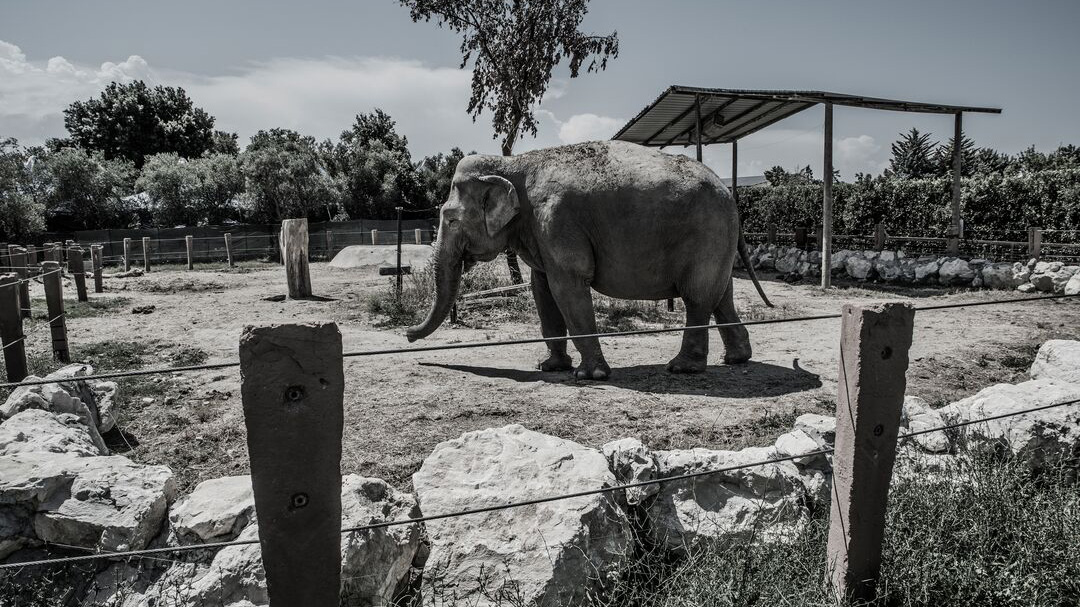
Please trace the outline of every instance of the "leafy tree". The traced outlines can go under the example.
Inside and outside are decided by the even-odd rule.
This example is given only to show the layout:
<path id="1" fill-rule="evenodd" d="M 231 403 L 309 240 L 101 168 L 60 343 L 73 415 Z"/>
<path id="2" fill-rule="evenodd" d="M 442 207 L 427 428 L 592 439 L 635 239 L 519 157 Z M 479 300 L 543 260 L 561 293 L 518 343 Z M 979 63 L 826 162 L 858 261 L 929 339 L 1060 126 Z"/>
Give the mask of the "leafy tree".
<path id="1" fill-rule="evenodd" d="M 542 100 L 555 68 L 563 59 L 567 59 L 571 78 L 577 77 L 584 66 L 588 73 L 605 69 L 608 59 L 618 56 L 618 33 L 601 36 L 581 33 L 578 28 L 587 11 L 587 0 L 415 0 L 398 0 L 409 9 L 413 22 L 436 20 L 437 24 L 461 35 L 462 69 L 473 60 L 472 93 L 467 110 L 475 120 L 485 108 L 491 111 L 495 138 L 502 136 L 502 153 L 509 156 L 522 133 L 537 134 L 537 122 L 532 107 Z"/>
<path id="2" fill-rule="evenodd" d="M 433 156 L 425 157 L 417 166 L 419 185 L 424 208 L 440 205 L 445 202 L 448 196 L 457 164 L 466 154 L 459 148 L 455 147 L 447 154 L 439 153 Z"/>
<path id="3" fill-rule="evenodd" d="M 106 160 L 125 159 L 141 167 L 147 155 L 170 152 L 186 158 L 195 158 L 210 149 L 213 139 L 214 118 L 194 105 L 182 88 L 158 86 L 150 89 L 142 80 L 130 84 L 112 83 L 102 92 L 100 98 L 74 102 L 65 111 L 65 125 L 74 143 L 87 150 L 102 152 Z"/>
<path id="4" fill-rule="evenodd" d="M 154 224 L 160 227 L 171 227 L 181 225 L 217 224 L 237 217 L 236 201 L 244 189 L 243 175 L 237 158 L 227 154 L 213 154 L 190 161 L 169 152 L 148 157 L 136 185 L 138 190 L 146 192 L 153 204 L 152 217 Z"/>
<path id="5" fill-rule="evenodd" d="M 771 186 L 802 185 L 820 183 L 820 181 L 815 181 L 811 167 L 807 166 L 797 170 L 792 173 L 780 166 L 775 166 L 763 172 L 767 181 Z"/>
<path id="6" fill-rule="evenodd" d="M 233 156 L 239 155 L 240 151 L 237 134 L 218 130 L 215 130 L 212 135 L 211 143 L 208 152 L 215 154 L 225 154 Z"/>
<path id="7" fill-rule="evenodd" d="M 328 171 L 342 187 L 342 204 L 346 215 L 353 217 L 384 218 L 394 217 L 396 206 L 417 207 L 419 192 L 416 172 L 407 145 L 407 139 L 397 133 L 393 119 L 380 109 L 375 109 L 371 114 L 358 114 L 352 127 L 342 133 L 336 145 L 326 141 L 321 147 Z"/>
<path id="8" fill-rule="evenodd" d="M 320 216 L 328 218 L 333 216 L 332 208 L 338 203 L 339 193 L 336 185 L 324 168 L 314 139 L 291 130 L 278 128 L 267 131 L 261 130 L 252 137 L 251 142 L 240 156 L 250 210 L 250 221 L 271 222 L 283 219 Z"/>
<path id="9" fill-rule="evenodd" d="M 938 143 L 930 141 L 930 134 L 920 133 L 916 128 L 912 128 L 908 133 L 900 135 L 900 139 L 893 143 L 891 147 L 892 154 L 889 171 L 902 178 L 922 178 L 934 175 L 937 168 L 935 153 Z"/>
<path id="10" fill-rule="evenodd" d="M 34 234 L 44 230 L 44 205 L 35 199 L 32 184 L 33 162 L 26 151 L 20 149 L 15 138 L 0 139 L 0 239 L 7 241 L 25 241 Z"/>
<path id="11" fill-rule="evenodd" d="M 90 154 L 83 150 L 74 148 L 66 148 L 41 160 L 48 172 L 46 204 L 46 216 L 51 230 L 80 230 L 127 226 L 133 222 L 133 209 L 122 198 L 132 193 L 137 172 L 132 162 L 122 159 L 105 159 L 101 153 Z"/>
<path id="12" fill-rule="evenodd" d="M 972 174 L 988 175 L 991 174 L 1002 174 L 1010 170 L 1014 160 L 1008 155 L 997 151 L 991 148 L 979 148 L 975 154 L 974 164 Z"/>

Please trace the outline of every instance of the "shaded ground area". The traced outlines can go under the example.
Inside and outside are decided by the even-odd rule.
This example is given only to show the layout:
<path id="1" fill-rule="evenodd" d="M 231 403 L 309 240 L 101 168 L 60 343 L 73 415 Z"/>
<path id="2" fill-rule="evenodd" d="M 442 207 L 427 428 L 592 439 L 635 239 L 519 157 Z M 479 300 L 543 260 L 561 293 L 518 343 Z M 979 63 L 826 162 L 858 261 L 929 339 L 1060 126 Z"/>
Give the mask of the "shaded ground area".
<path id="1" fill-rule="evenodd" d="M 720 335 L 712 334 L 711 367 L 701 376 L 679 376 L 666 373 L 663 366 L 679 349 L 679 335 L 663 334 L 604 339 L 605 354 L 614 371 L 611 382 L 572 381 L 567 373 L 541 373 L 534 368 L 545 347 L 534 345 L 347 358 L 346 419 L 343 472 L 377 476 L 408 489 L 411 475 L 436 443 L 471 430 L 514 423 L 593 446 L 632 435 L 657 448 L 732 448 L 767 443 L 789 428 L 794 417 L 805 412 L 833 413 L 836 388 L 838 319 L 749 327 L 756 355 L 749 365 L 723 366 Z M 332 320 L 340 324 L 346 352 L 408 346 L 399 328 L 385 328 L 385 318 L 371 316 L 363 302 L 373 293 L 389 289 L 391 282 L 369 270 L 337 270 L 318 262 L 311 267 L 316 299 L 305 301 L 267 301 L 284 293 L 284 271 L 276 264 L 235 269 L 162 270 L 143 277 L 107 280 L 108 293 L 94 296 L 93 306 L 74 306 L 68 325 L 75 359 L 92 361 L 99 369 L 235 361 L 240 333 L 246 323 Z M 120 429 L 109 442 L 137 461 L 171 465 L 184 492 L 203 479 L 247 472 L 247 459 L 237 369 L 135 379 L 122 381 Z M 1024 375 L 1039 343 L 1050 337 L 1080 337 L 1080 306 L 1074 301 L 1025 303 L 917 314 L 908 392 L 938 403 L 954 400 L 994 383 L 1018 380 Z M 876 290 L 865 285 L 842 284 L 824 294 L 813 285 L 768 281 L 764 286 L 779 309 L 763 308 L 748 280 L 736 278 L 737 302 L 746 319 L 837 313 L 843 303 L 911 298 L 916 305 L 953 301 L 971 301 L 1016 296 L 1006 292 L 962 292 L 929 288 Z M 445 325 L 421 345 L 539 337 L 528 301 L 512 315 L 491 311 L 464 311 L 459 325 Z M 682 324 L 681 315 L 666 312 L 661 301 L 636 319 L 605 302 L 603 325 L 609 329 Z M 48 329 L 39 318 L 31 323 L 28 343 L 38 371 L 48 369 Z M 132 309 L 150 307 L 151 313 L 131 314 Z"/>

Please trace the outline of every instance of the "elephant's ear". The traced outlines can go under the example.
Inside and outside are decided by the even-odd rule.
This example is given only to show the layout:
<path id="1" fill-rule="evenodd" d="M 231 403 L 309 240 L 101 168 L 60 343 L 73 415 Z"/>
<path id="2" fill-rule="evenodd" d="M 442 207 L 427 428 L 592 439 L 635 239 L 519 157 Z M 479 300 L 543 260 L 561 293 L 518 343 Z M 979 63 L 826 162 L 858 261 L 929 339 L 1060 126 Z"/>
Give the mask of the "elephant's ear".
<path id="1" fill-rule="evenodd" d="M 485 198 L 484 207 L 485 221 L 488 234 L 493 236 L 505 227 L 519 213 L 519 200 L 515 188 L 511 182 L 503 177 L 494 175 L 479 176 L 480 180 L 493 186 L 492 191 Z"/>

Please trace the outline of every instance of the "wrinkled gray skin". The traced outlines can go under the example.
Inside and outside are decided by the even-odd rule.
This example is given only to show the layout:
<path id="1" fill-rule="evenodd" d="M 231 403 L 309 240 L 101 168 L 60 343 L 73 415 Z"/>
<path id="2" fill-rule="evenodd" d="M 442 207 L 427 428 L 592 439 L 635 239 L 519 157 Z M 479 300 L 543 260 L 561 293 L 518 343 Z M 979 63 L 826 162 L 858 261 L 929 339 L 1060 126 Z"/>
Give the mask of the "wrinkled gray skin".
<path id="1" fill-rule="evenodd" d="M 462 274 L 478 261 L 491 261 L 509 245 L 532 270 L 532 290 L 540 317 L 543 337 L 597 333 L 590 289 L 615 298 L 649 300 L 682 297 L 688 326 L 709 324 L 711 315 L 720 323 L 739 322 L 733 299 L 732 266 L 737 253 L 750 268 L 734 199 L 716 175 L 704 165 L 680 155 L 670 155 L 635 144 L 611 141 L 557 147 L 508 157 L 473 155 L 459 161 L 448 199 L 442 208 L 434 259 L 436 266 L 436 296 L 426 320 L 406 331 L 409 342 L 426 337 L 439 327 L 455 302 Z M 707 329 L 684 331 L 681 351 L 666 367 L 673 372 L 700 372 L 705 369 L 709 345 Z M 577 378 L 604 380 L 611 374 L 597 338 L 580 338 L 573 341 L 582 358 L 574 373 Z M 727 363 L 740 363 L 751 359 L 748 331 L 740 326 L 720 329 Z M 572 365 L 565 340 L 548 342 L 549 356 L 538 364 L 543 371 L 570 370 Z M 751 275 L 763 299 L 764 293 Z"/>

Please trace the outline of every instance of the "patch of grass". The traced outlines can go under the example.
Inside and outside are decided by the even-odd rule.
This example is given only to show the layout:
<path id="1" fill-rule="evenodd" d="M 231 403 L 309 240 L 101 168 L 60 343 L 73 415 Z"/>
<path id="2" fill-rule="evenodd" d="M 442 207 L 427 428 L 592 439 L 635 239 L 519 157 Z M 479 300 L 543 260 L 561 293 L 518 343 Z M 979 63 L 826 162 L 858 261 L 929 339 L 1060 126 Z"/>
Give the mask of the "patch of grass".
<path id="1" fill-rule="evenodd" d="M 151 350 L 150 346 L 143 342 L 117 341 L 104 341 L 75 346 L 73 353 L 73 360 L 90 364 L 94 366 L 96 371 L 118 371 L 131 370 L 142 366 L 145 362 L 144 356 Z"/>
<path id="2" fill-rule="evenodd" d="M 683 317 L 681 311 L 668 312 L 664 301 L 621 300 L 594 294 L 593 302 L 598 331 L 607 332 L 630 331 L 643 328 L 645 324 L 661 325 L 680 324 Z"/>
<path id="3" fill-rule="evenodd" d="M 64 310 L 65 318 L 70 319 L 98 317 L 113 313 L 130 305 L 132 299 L 125 297 L 107 297 L 98 296 L 90 298 L 88 302 L 80 302 L 75 299 L 64 299 Z M 50 319 L 48 312 L 46 299 L 41 298 L 33 298 L 31 302 L 32 316 L 29 329 L 37 323 L 47 323 Z"/>
<path id="4" fill-rule="evenodd" d="M 205 351 L 197 347 L 183 346 L 171 356 L 171 365 L 175 367 L 182 367 L 199 365 L 206 362 L 210 355 Z"/>

